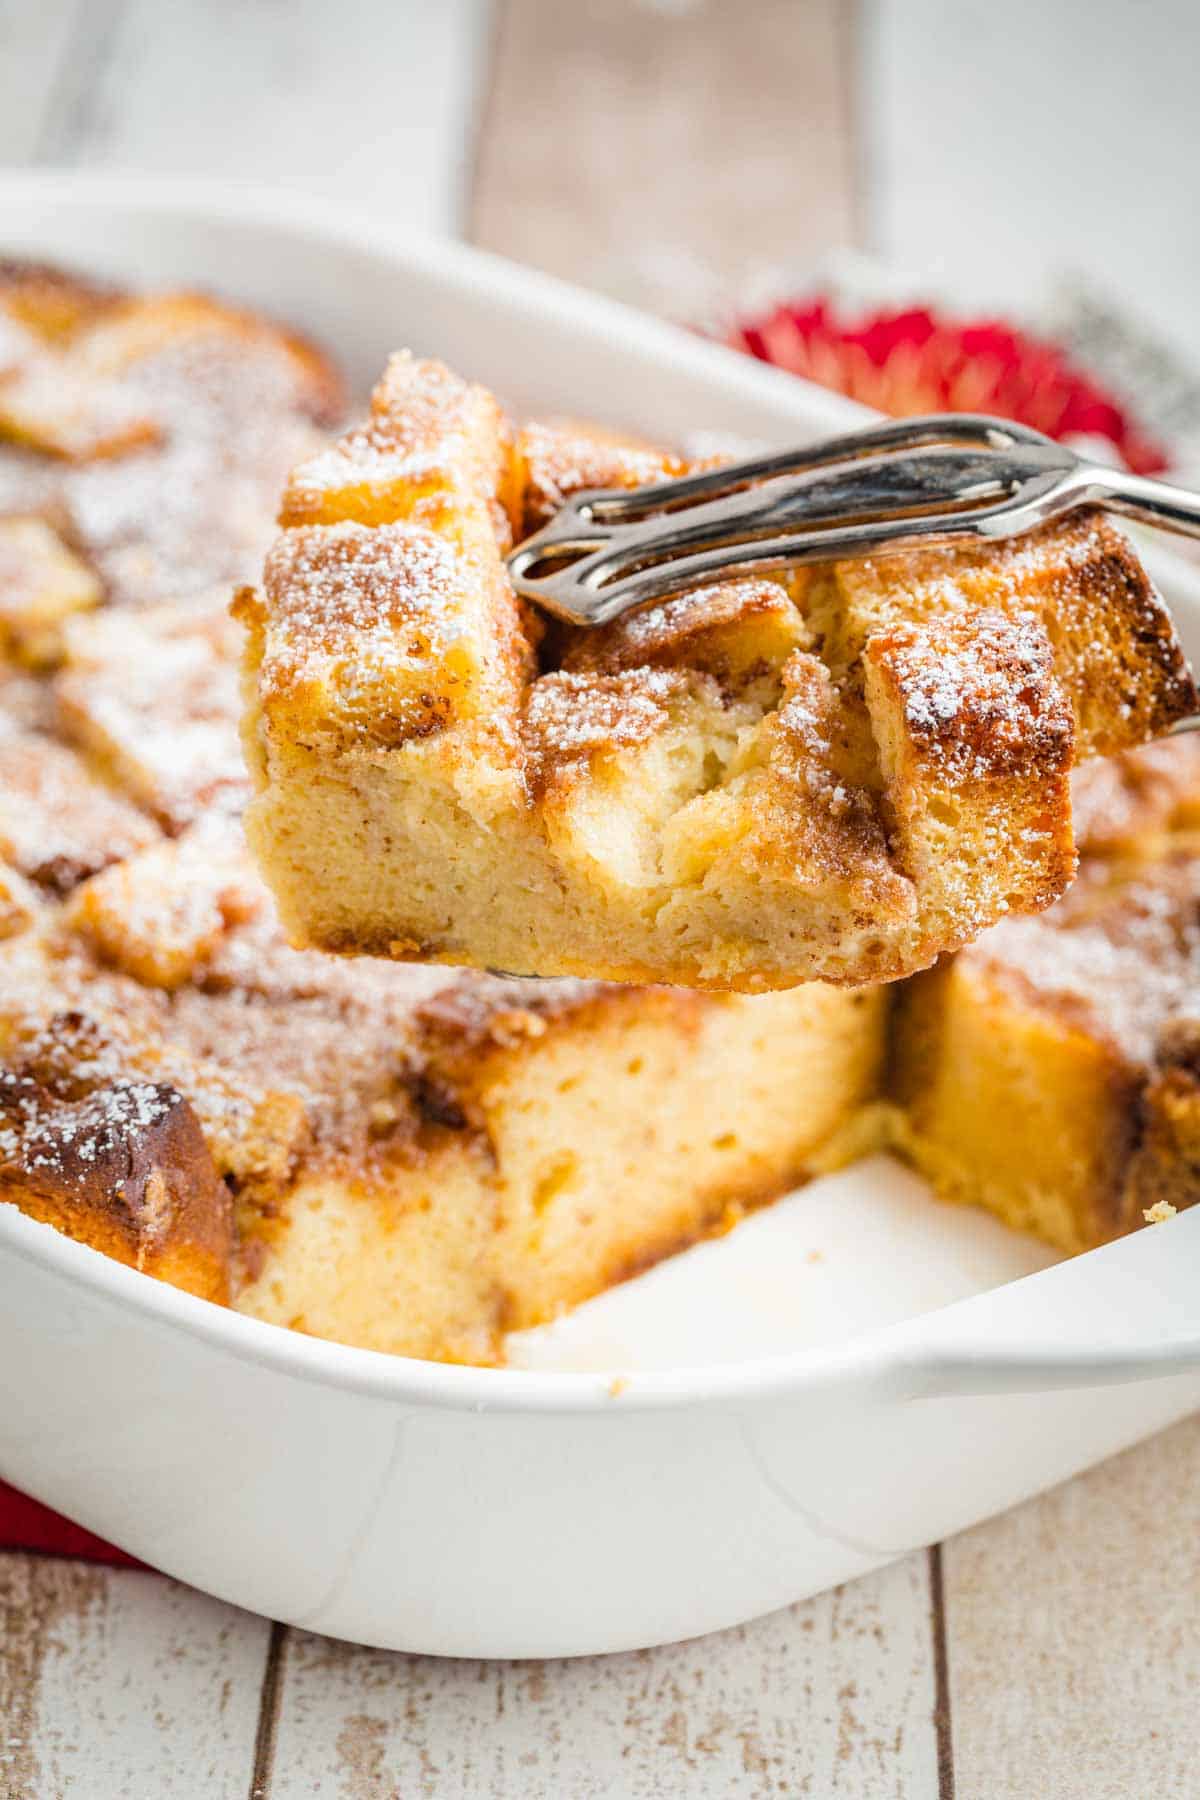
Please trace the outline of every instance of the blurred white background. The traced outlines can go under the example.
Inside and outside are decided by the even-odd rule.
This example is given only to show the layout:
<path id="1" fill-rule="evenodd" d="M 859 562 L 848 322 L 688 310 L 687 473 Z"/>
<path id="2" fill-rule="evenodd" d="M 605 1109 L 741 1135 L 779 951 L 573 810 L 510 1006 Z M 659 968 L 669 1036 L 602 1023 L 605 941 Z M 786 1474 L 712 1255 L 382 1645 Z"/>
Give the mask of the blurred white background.
<path id="1" fill-rule="evenodd" d="M 1200 212 L 1192 193 L 1199 144 L 1200 8 L 1193 0 L 1006 0 L 397 0 L 4 0 L 0 7 L 0 160 L 207 174 L 286 184 L 424 230 L 461 233 L 571 276 L 678 313 L 809 267 L 827 250 L 855 246 L 956 293 L 1035 310 L 1065 277 L 1118 301 L 1153 330 L 1199 352 Z"/>

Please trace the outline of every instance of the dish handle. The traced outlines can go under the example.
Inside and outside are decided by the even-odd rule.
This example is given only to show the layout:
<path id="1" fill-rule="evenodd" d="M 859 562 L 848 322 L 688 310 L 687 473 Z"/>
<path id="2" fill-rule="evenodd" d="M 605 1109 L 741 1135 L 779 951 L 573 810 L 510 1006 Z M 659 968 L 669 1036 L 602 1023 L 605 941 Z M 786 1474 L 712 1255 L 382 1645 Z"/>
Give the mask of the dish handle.
<path id="1" fill-rule="evenodd" d="M 1200 1206 L 1103 1247 L 913 1321 L 897 1361 L 902 1388 L 910 1399 L 973 1394 L 1005 1394 L 1118 1385 L 1200 1371 Z"/>

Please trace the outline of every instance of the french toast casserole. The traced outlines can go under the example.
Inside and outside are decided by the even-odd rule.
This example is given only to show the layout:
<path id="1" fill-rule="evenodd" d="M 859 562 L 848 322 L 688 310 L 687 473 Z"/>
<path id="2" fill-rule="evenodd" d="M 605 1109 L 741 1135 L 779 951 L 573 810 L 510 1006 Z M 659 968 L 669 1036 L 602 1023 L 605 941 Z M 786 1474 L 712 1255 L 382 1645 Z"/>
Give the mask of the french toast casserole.
<path id="1" fill-rule="evenodd" d="M 10 264 L 0 280 L 0 1200 L 150 1274 L 258 1317 L 350 1343 L 436 1359 L 496 1361 L 506 1331 L 539 1322 L 864 1149 L 897 1144 L 947 1197 L 971 1200 L 1071 1251 L 1128 1228 L 1157 1206 L 1188 1203 L 1200 1182 L 1200 1056 L 1190 1031 L 1200 882 L 1200 762 L 1185 739 L 1091 763 L 1075 776 L 1083 874 L 1064 899 L 1039 917 L 1012 917 L 914 981 L 856 986 L 835 959 L 838 920 L 860 904 L 873 974 L 900 974 L 997 915 L 1048 904 L 1074 867 L 1067 783 L 1075 744 L 1110 751 L 1156 732 L 1187 703 L 1188 682 L 1166 621 L 1123 539 L 1094 519 L 970 572 L 914 566 L 900 619 L 880 570 L 865 572 L 843 630 L 845 732 L 810 647 L 822 593 L 802 612 L 795 584 L 736 583 L 575 644 L 515 613 L 499 629 L 498 548 L 581 483 L 648 481 L 679 461 L 575 427 L 527 427 L 499 475 L 464 426 L 450 471 L 432 454 L 421 493 L 387 488 L 390 450 L 361 435 L 327 445 L 343 405 L 337 373 L 317 349 L 265 320 L 192 294 L 136 296 L 45 269 Z M 630 930 L 627 961 L 594 951 L 606 975 L 656 974 L 682 986 L 514 977 L 405 960 L 458 955 L 427 929 L 401 949 L 358 910 L 401 852 L 380 822 L 357 839 L 317 777 L 357 744 L 368 761 L 457 734 L 482 747 L 523 683 L 542 748 L 536 810 L 584 889 L 612 891 L 605 930 L 631 920 L 628 898 L 710 755 L 746 775 L 734 823 L 715 801 L 702 826 L 710 868 L 745 829 L 744 810 L 789 833 L 808 886 L 797 897 L 781 872 L 768 911 L 791 907 L 825 979 L 751 994 L 750 962 L 706 967 Z M 866 708 L 917 721 L 940 703 L 928 680 L 931 642 L 944 669 L 992 662 L 969 730 L 984 732 L 986 772 L 915 725 L 888 765 L 910 811 L 886 816 L 928 872 L 923 885 L 891 864 L 877 787 L 848 781 Z M 556 934 L 527 842 L 513 843 L 514 868 L 482 878 L 460 836 L 465 882 L 492 878 L 491 910 Z M 408 430 L 444 432 L 443 405 L 490 410 L 478 389 L 400 362 L 384 398 L 413 383 Z M 450 825 L 509 804 L 502 761 L 480 752 Z M 237 742 L 243 624 L 258 673 L 249 776 Z M 246 806 L 286 923 L 241 838 Z M 889 649 L 858 689 L 860 645 L 884 633 Z M 404 612 L 411 583 L 446 600 L 431 618 Z M 923 621 L 915 595 L 940 584 L 956 601 Z M 794 816 L 800 786 L 841 836 Z M 970 866 L 948 868 L 957 819 L 971 835 Z M 253 792 L 276 753 L 287 795 Z M 512 935 L 492 960 L 530 967 Z M 275 834 L 305 863 L 280 875 Z M 1000 742 L 1018 717 L 1037 745 Z M 478 614 L 460 616 L 466 567 Z M 774 970 L 795 977 L 796 939 Z M 327 896 L 353 888 L 336 924 Z M 322 944 L 388 953 L 331 956 Z M 1131 698 L 1111 704 L 1116 669 Z"/>

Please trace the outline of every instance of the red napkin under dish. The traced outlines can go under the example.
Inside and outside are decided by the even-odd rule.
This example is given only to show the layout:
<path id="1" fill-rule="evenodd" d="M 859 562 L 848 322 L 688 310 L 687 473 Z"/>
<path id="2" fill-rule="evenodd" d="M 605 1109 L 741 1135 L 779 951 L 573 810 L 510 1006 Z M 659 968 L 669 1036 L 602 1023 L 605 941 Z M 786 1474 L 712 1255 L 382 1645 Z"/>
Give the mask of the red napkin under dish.
<path id="1" fill-rule="evenodd" d="M 33 1551 L 40 1554 L 64 1556 L 124 1567 L 144 1567 L 133 1558 L 111 1546 L 96 1536 L 0 1481 L 0 1549 Z"/>

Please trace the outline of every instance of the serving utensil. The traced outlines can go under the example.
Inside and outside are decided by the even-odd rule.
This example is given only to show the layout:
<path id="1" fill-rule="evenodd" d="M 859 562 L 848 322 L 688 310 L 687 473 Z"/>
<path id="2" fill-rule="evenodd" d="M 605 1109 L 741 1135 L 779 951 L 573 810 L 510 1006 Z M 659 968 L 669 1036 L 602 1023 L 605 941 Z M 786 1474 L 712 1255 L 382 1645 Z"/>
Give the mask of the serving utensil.
<path id="1" fill-rule="evenodd" d="M 985 542 L 1016 537 L 1081 506 L 1098 506 L 1183 535 L 1200 538 L 1200 494 L 1089 460 L 1028 427 L 984 415 L 944 414 L 896 421 L 790 450 L 763 454 L 663 483 L 626 490 L 594 489 L 574 494 L 543 529 L 517 546 L 507 560 L 518 593 L 573 626 L 599 627 L 635 608 L 713 579 L 819 561 L 882 556 L 923 545 Z"/>

